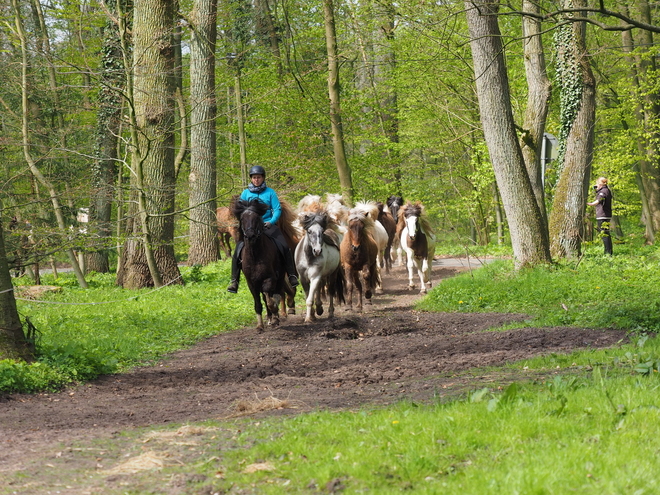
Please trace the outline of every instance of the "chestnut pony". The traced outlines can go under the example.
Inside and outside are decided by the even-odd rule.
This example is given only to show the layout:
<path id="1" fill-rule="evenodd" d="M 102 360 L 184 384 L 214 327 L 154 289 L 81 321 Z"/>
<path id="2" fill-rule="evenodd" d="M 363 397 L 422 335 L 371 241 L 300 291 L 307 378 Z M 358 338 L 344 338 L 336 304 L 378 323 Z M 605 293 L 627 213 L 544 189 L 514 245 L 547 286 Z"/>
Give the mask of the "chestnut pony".
<path id="1" fill-rule="evenodd" d="M 374 227 L 374 221 L 362 212 L 356 209 L 351 209 L 348 218 L 347 231 L 340 245 L 341 262 L 344 268 L 347 286 L 347 305 L 352 309 L 353 290 L 357 288 L 358 296 L 358 302 L 357 311 L 361 312 L 363 308 L 362 302 L 363 296 L 362 292 L 363 288 L 362 281 L 364 281 L 364 296 L 369 304 L 371 304 L 371 297 L 374 290 L 380 283 L 380 276 L 377 263 L 378 247 L 373 235 Z"/>

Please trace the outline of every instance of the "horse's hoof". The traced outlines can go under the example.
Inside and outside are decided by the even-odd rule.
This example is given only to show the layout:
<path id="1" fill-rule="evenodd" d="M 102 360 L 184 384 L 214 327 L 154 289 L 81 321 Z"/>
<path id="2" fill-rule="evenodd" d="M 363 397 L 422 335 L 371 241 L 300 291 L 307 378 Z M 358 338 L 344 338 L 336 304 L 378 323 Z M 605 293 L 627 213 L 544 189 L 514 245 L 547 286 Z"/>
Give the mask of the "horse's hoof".
<path id="1" fill-rule="evenodd" d="M 375 291 L 376 294 L 383 294 L 384 292 L 382 288 L 377 288 Z"/>
<path id="2" fill-rule="evenodd" d="M 316 309 L 316 315 L 320 316 L 321 315 L 324 313 L 324 310 L 322 306 L 317 306 Z"/>
<path id="3" fill-rule="evenodd" d="M 288 314 L 291 315 L 295 315 L 296 313 L 295 308 L 289 308 L 288 310 Z"/>
<path id="4" fill-rule="evenodd" d="M 415 288 L 415 285 L 409 285 L 408 288 L 408 290 L 415 290 L 416 286 Z"/>
<path id="5" fill-rule="evenodd" d="M 370 299 L 372 296 L 372 292 L 369 290 L 365 292 L 365 297 L 366 299 Z"/>

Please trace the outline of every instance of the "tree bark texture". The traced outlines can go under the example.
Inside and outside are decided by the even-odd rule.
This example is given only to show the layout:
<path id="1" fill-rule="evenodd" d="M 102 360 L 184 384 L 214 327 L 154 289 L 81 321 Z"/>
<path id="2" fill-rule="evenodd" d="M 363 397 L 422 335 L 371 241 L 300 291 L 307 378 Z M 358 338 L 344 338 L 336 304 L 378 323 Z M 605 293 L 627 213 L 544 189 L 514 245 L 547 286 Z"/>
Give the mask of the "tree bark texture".
<path id="1" fill-rule="evenodd" d="M 582 239 L 584 234 L 584 215 L 587 199 L 587 192 L 593 154 L 595 115 L 595 80 L 591 69 L 585 42 L 585 23 L 575 22 L 571 24 L 574 42 L 564 48 L 574 53 L 558 54 L 576 61 L 576 68 L 581 75 L 582 87 L 579 108 L 566 139 L 563 168 L 556 187 L 549 227 L 551 243 L 551 252 L 553 256 L 571 258 L 580 256 Z M 573 5 L 577 7 L 579 2 L 574 1 Z"/>
<path id="2" fill-rule="evenodd" d="M 544 51 L 541 35 L 541 22 L 536 18 L 528 16 L 523 16 L 523 38 L 524 60 L 528 90 L 527 106 L 525 112 L 523 126 L 524 132 L 521 142 L 521 146 L 525 163 L 537 203 L 544 221 L 547 222 L 547 218 L 541 162 L 541 152 L 551 92 L 551 84 L 547 75 L 545 62 Z M 540 4 L 528 0 L 523 0 L 523 12 L 540 13 Z"/>
<path id="3" fill-rule="evenodd" d="M 2 224 L 0 221 L 0 360 L 7 359 L 13 359 L 32 360 L 32 352 L 25 337 L 19 315 L 17 310 L 9 268 L 6 253 L 4 239 L 4 233 Z"/>
<path id="4" fill-rule="evenodd" d="M 547 230 L 534 195 L 517 136 L 511 107 L 509 86 L 497 16 L 498 7 L 497 3 L 482 0 L 465 3 L 475 75 L 478 99 L 485 139 L 508 221 L 515 264 L 517 268 L 551 261 Z"/>
<path id="5" fill-rule="evenodd" d="M 353 204 L 353 190 L 351 170 L 346 156 L 341 114 L 340 95 L 339 70 L 334 10 L 333 0 L 323 0 L 326 44 L 328 61 L 328 89 L 330 104 L 330 117 L 333 136 L 333 145 L 334 155 L 343 197 L 349 204 Z"/>
<path id="6" fill-rule="evenodd" d="M 92 170 L 92 190 L 89 217 L 89 227 L 97 237 L 101 248 L 90 251 L 87 255 L 87 270 L 101 273 L 109 272 L 108 248 L 112 233 L 111 217 L 113 200 L 115 196 L 114 184 L 118 169 L 118 142 L 121 124 L 122 98 L 120 92 L 124 85 L 125 75 L 118 30 L 115 22 L 108 20 L 105 25 L 102 53 L 101 83 L 99 88 L 98 101 L 96 147 L 96 156 Z"/>
<path id="7" fill-rule="evenodd" d="M 121 270 L 118 274 L 118 282 L 125 288 L 136 289 L 155 285 L 149 269 L 143 243 L 134 236 L 149 235 L 158 271 L 164 284 L 182 283 L 174 252 L 174 209 L 175 187 L 174 148 L 174 99 L 175 95 L 173 33 L 173 0 L 136 0 L 134 4 L 133 100 L 138 136 L 137 144 L 139 164 L 132 163 L 131 187 L 144 195 L 148 231 L 136 228 L 141 222 L 133 222 L 133 238 L 127 242 L 123 251 Z M 133 207 L 131 214 L 143 214 Z M 139 171 L 141 165 L 142 181 Z"/>
<path id="8" fill-rule="evenodd" d="M 196 0 L 190 17 L 193 28 L 190 45 L 190 59 L 191 147 L 189 185 L 190 223 L 189 264 L 198 264 L 205 265 L 218 259 L 218 242 L 216 220 L 216 119 L 217 108 L 215 85 L 215 57 L 217 6 L 216 0 Z"/>

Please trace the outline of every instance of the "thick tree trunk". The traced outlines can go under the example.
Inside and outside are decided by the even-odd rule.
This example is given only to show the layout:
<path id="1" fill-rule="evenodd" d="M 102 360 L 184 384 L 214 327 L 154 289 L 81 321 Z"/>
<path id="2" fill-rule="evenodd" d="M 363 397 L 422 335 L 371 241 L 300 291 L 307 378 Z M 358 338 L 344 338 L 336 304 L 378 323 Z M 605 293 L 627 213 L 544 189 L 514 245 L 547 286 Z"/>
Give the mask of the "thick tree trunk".
<path id="1" fill-rule="evenodd" d="M 353 201 L 353 190 L 351 169 L 346 158 L 341 113 L 340 97 L 339 70 L 333 0 L 323 0 L 324 12 L 325 32 L 328 63 L 328 89 L 330 104 L 330 117 L 333 134 L 333 146 L 336 165 L 343 197 L 351 205 Z"/>
<path id="2" fill-rule="evenodd" d="M 133 98 L 135 134 L 137 138 L 133 143 L 136 148 L 133 156 L 131 185 L 138 200 L 136 213 L 141 222 L 134 222 L 133 234 L 144 238 L 142 243 L 132 240 L 128 241 L 122 254 L 121 269 L 118 273 L 118 283 L 127 288 L 139 288 L 174 283 L 182 283 L 174 252 L 174 208 L 175 186 L 174 151 L 174 52 L 172 42 L 173 24 L 173 0 L 137 0 L 134 4 Z"/>
<path id="3" fill-rule="evenodd" d="M 33 359 L 32 349 L 26 340 L 16 305 L 6 254 L 4 239 L 4 235 L 2 223 L 0 221 L 0 360 L 7 359 L 20 359 L 28 361 Z M 0 203 L 0 211 L 2 211 L 2 206 Z"/>
<path id="4" fill-rule="evenodd" d="M 217 110 L 215 84 L 215 56 L 217 5 L 216 0 L 196 0 L 190 17 L 193 28 L 190 45 L 190 58 L 191 148 L 189 181 L 190 223 L 189 264 L 200 264 L 205 265 L 218 259 L 218 240 L 216 224 L 216 114 Z"/>
<path id="5" fill-rule="evenodd" d="M 593 153 L 595 114 L 595 81 L 590 66 L 585 41 L 585 23 L 575 22 L 570 25 L 572 29 L 572 43 L 564 46 L 565 53 L 558 53 L 558 58 L 565 60 L 565 64 L 574 64 L 574 70 L 581 75 L 581 92 L 578 110 L 566 139 L 563 167 L 555 192 L 552 211 L 549 224 L 552 257 L 578 257 L 581 253 L 581 244 L 584 233 L 584 213 L 586 208 L 588 183 L 590 176 Z M 579 2 L 573 0 L 573 5 L 577 7 Z"/>
<path id="6" fill-rule="evenodd" d="M 508 221 L 516 268 L 551 261 L 547 230 L 533 192 L 516 133 L 511 106 L 508 80 L 503 53 L 503 47 L 497 17 L 498 3 L 483 1 L 465 2 L 471 44 L 478 99 L 485 139 Z"/>
<path id="7" fill-rule="evenodd" d="M 523 123 L 524 133 L 522 137 L 521 144 L 524 160 L 538 206 L 543 219 L 547 223 L 547 217 L 541 163 L 541 151 L 551 91 L 551 85 L 546 70 L 544 52 L 541 34 L 541 23 L 537 18 L 529 16 L 523 16 L 523 35 L 524 59 L 528 91 L 527 105 Z M 528 0 L 523 0 L 523 12 L 540 13 L 540 4 Z"/>

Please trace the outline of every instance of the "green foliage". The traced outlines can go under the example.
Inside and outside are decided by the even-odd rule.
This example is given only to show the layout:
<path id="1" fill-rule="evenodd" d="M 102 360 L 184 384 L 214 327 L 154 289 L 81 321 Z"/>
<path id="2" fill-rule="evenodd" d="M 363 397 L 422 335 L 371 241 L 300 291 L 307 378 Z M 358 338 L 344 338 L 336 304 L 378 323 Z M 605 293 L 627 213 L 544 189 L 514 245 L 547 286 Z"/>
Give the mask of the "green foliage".
<path id="1" fill-rule="evenodd" d="M 40 333 L 38 345 L 38 362 L 33 364 L 12 363 L 3 365 L 0 380 L 0 391 L 32 391 L 59 387 L 66 383 L 89 380 L 103 374 L 123 371 L 139 364 L 156 361 L 166 354 L 217 333 L 253 323 L 254 316 L 252 299 L 244 283 L 238 296 L 233 296 L 225 291 L 229 275 L 229 262 L 221 262 L 204 267 L 182 267 L 182 274 L 186 282 L 186 286 L 171 286 L 156 290 L 126 291 L 114 285 L 114 274 L 92 274 L 89 278 L 89 290 L 78 289 L 72 274 L 62 274 L 56 279 L 51 275 L 44 275 L 44 284 L 64 286 L 64 292 L 45 296 L 46 303 L 18 300 L 20 314 L 27 315 Z"/>
<path id="2" fill-rule="evenodd" d="M 419 309 L 435 311 L 487 312 L 491 311 L 529 314 L 528 325 L 541 326 L 580 326 L 592 328 L 619 328 L 642 332 L 660 332 L 660 274 L 657 270 L 658 254 L 654 248 L 648 248 L 649 255 L 607 257 L 595 255 L 585 257 L 579 264 L 574 262 L 532 268 L 514 272 L 510 261 L 497 261 L 484 268 L 447 280 L 432 290 L 428 296 L 417 305 Z M 588 249 L 602 249 L 602 245 Z"/>

